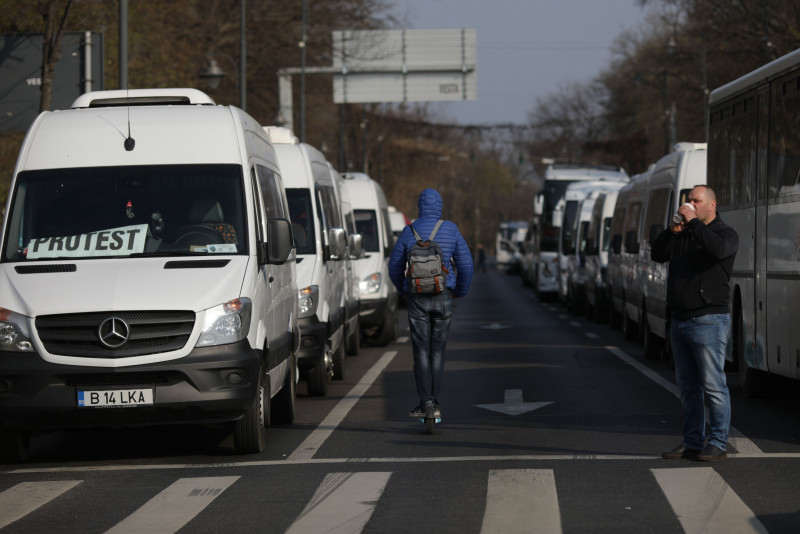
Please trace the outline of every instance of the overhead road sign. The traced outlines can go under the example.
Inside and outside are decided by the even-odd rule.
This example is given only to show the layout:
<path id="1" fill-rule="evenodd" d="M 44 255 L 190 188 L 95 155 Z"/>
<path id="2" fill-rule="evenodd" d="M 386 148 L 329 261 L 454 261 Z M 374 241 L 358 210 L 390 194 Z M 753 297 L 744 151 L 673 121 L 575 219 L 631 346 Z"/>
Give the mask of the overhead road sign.
<path id="1" fill-rule="evenodd" d="M 477 99 L 476 30 L 472 28 L 456 29 L 410 30 L 353 30 L 333 32 L 334 103 L 349 103 L 473 100 Z"/>

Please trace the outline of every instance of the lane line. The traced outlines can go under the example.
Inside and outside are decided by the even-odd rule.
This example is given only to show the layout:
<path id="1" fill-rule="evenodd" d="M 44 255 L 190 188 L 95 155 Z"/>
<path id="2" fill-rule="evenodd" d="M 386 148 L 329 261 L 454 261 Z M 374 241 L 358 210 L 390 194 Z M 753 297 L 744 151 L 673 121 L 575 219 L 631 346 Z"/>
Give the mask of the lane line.
<path id="1" fill-rule="evenodd" d="M 760 522 L 752 511 L 739 497 L 712 467 L 695 468 L 650 469 L 678 518 L 684 530 L 688 534 L 735 532 L 739 534 L 755 533 L 766 534 L 767 530 Z"/>
<path id="2" fill-rule="evenodd" d="M 106 534 L 130 534 L 153 533 L 166 534 L 175 532 L 182 528 L 239 478 L 239 476 L 181 478 L 147 502 L 133 513 L 106 532 Z"/>
<path id="3" fill-rule="evenodd" d="M 272 460 L 216 463 L 212 464 L 175 464 L 119 465 L 60 467 L 18 469 L 1 473 L 5 475 L 40 473 L 78 473 L 99 472 L 188 469 L 201 469 L 306 465 L 342 464 L 349 463 L 391 464 L 396 463 L 439 463 L 462 462 L 484 462 L 507 461 L 511 462 L 534 461 L 538 462 L 555 461 L 585 461 L 654 460 L 663 461 L 661 455 L 609 454 L 560 454 L 546 455 L 502 455 L 439 457 L 372 457 L 306 459 L 302 460 Z M 729 461 L 739 459 L 800 459 L 800 453 L 776 453 L 746 454 L 728 453 Z"/>
<path id="4" fill-rule="evenodd" d="M 397 354 L 397 351 L 387 351 L 349 392 L 334 408 L 311 434 L 288 456 L 287 460 L 302 460 L 311 459 L 346 416 Z"/>
<path id="5" fill-rule="evenodd" d="M 561 518 L 553 470 L 519 469 L 507 470 L 490 470 L 489 474 L 485 512 L 481 530 L 481 534 L 524 534 L 533 531 L 542 534 L 561 534 L 562 530 Z"/>
<path id="6" fill-rule="evenodd" d="M 330 533 L 349 534 L 360 533 L 368 522 L 376 506 L 391 475 L 391 472 L 358 472 L 356 473 L 331 473 L 327 474 L 311 499 L 299 516 L 286 532 L 288 534 L 305 534 Z"/>
<path id="7" fill-rule="evenodd" d="M 680 400 L 680 391 L 677 385 L 667 380 L 655 371 L 639 362 L 617 347 L 613 346 L 607 346 L 606 349 L 616 356 L 636 369 L 641 373 L 671 393 Z M 732 425 L 729 430 L 729 443 L 740 453 L 740 457 L 759 457 L 767 455 L 758 446 Z"/>
<path id="8" fill-rule="evenodd" d="M 20 519 L 69 490 L 81 483 L 81 481 L 43 481 L 41 482 L 26 482 L 20 483 L 0 493 L 0 529 Z"/>

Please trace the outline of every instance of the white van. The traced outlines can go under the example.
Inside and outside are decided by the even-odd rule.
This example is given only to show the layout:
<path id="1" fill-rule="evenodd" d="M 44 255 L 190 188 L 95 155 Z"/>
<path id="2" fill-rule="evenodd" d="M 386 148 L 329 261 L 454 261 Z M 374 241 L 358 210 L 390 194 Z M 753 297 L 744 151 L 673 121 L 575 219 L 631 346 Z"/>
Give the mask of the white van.
<path id="1" fill-rule="evenodd" d="M 593 206 L 585 248 L 585 316 L 599 322 L 608 320 L 608 315 L 610 311 L 610 298 L 608 278 L 608 269 L 611 234 L 619 190 L 600 193 Z M 625 206 L 619 206 L 623 214 Z"/>
<path id="2" fill-rule="evenodd" d="M 20 151 L 3 222 L 0 257 L 0 396 L 4 453 L 21 457 L 31 431 L 83 427 L 194 423 L 232 423 L 236 452 L 253 453 L 263 451 L 270 421 L 293 421 L 296 370 L 295 351 L 299 342 L 294 254 L 286 200 L 276 155 L 260 124 L 239 108 L 217 105 L 206 95 L 191 88 L 90 92 L 78 98 L 69 110 L 41 113 L 29 129 Z"/>
<path id="3" fill-rule="evenodd" d="M 657 263 L 650 259 L 650 245 L 653 239 L 668 226 L 673 215 L 681 204 L 685 203 L 690 191 L 694 186 L 706 183 L 707 152 L 705 143 L 694 143 L 684 142 L 675 145 L 672 152 L 663 157 L 656 163 L 648 182 L 647 202 L 642 224 L 643 245 L 637 259 L 635 273 L 641 281 L 641 298 L 636 304 L 636 315 L 638 319 L 639 335 L 645 344 L 645 355 L 649 358 L 657 358 L 667 355 L 669 345 L 664 343 L 669 334 L 669 311 L 667 305 L 667 263 Z"/>
<path id="4" fill-rule="evenodd" d="M 353 208 L 342 185 L 344 180 L 341 174 L 333 170 L 333 175 L 337 184 L 337 188 L 340 194 L 342 214 L 347 241 L 350 252 L 345 260 L 345 351 L 347 355 L 357 355 L 360 349 L 361 337 L 360 332 L 359 309 L 360 300 L 359 293 L 359 281 L 355 266 L 356 260 L 362 257 L 361 236 L 357 232 Z"/>
<path id="5" fill-rule="evenodd" d="M 283 175 L 297 253 L 297 267 L 301 340 L 298 356 L 298 365 L 302 379 L 306 380 L 309 395 L 322 396 L 327 394 L 329 378 L 343 378 L 345 361 L 346 311 L 345 293 L 346 279 L 346 262 L 349 252 L 341 209 L 341 203 L 332 169 L 322 153 L 308 144 L 300 143 L 291 131 L 286 128 L 272 126 L 264 128 L 274 147 Z"/>
<path id="6" fill-rule="evenodd" d="M 388 260 L 394 244 L 390 222 L 387 202 L 381 186 L 364 173 L 346 173 L 342 184 L 345 195 L 353 206 L 357 232 L 361 237 L 361 242 L 364 253 L 363 257 L 355 261 L 355 268 L 359 282 L 360 314 L 361 329 L 366 341 L 372 345 L 385 346 L 392 342 L 397 335 L 398 301 L 397 291 L 389 278 L 388 271 Z"/>
<path id="7" fill-rule="evenodd" d="M 399 211 L 393 206 L 388 206 L 389 220 L 393 239 L 392 243 L 396 242 L 406 225 L 411 224 L 411 220 L 404 213 Z"/>

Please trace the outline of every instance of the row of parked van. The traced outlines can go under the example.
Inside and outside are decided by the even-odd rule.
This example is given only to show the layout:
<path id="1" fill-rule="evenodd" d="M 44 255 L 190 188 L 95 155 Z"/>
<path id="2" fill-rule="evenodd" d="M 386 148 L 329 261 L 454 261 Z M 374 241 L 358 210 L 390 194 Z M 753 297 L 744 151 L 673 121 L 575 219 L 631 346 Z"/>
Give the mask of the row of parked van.
<path id="1" fill-rule="evenodd" d="M 594 178 L 574 181 L 567 187 L 558 212 L 561 218 L 557 256 L 558 298 L 573 312 L 622 328 L 627 339 L 643 341 L 647 357 L 656 358 L 669 355 L 669 311 L 666 299 L 667 266 L 650 260 L 650 246 L 656 236 L 668 226 L 672 216 L 694 186 L 706 183 L 706 145 L 698 143 L 677 143 L 671 152 L 649 167 L 647 171 L 629 178 L 623 173 L 599 181 Z"/>
<path id="2" fill-rule="evenodd" d="M 93 92 L 80 96 L 68 110 L 42 113 L 31 126 L 20 151 L 3 220 L 0 252 L 0 444 L 6 458 L 23 458 L 31 433 L 62 428 L 187 423 L 230 423 L 236 452 L 262 452 L 270 422 L 289 423 L 294 419 L 296 383 L 305 379 L 309 395 L 326 395 L 330 378 L 343 378 L 347 354 L 356 354 L 362 342 L 385 346 L 397 336 L 397 292 L 388 277 L 387 263 L 393 242 L 386 199 L 380 185 L 365 174 L 339 174 L 320 152 L 281 127 L 264 127 L 239 108 L 216 105 L 207 95 L 191 88 Z"/>

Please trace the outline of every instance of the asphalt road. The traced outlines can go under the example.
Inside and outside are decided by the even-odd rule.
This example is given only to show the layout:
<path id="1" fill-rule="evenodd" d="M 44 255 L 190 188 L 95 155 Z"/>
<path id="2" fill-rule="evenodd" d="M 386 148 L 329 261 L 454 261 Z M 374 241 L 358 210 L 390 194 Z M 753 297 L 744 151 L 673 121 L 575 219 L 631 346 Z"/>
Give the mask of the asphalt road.
<path id="1" fill-rule="evenodd" d="M 450 335 L 442 407 L 443 421 L 431 436 L 407 413 L 416 404 L 411 349 L 404 317 L 397 342 L 385 348 L 363 347 L 358 356 L 348 358 L 346 379 L 332 383 L 327 398 L 307 397 L 303 383 L 299 387 L 295 424 L 270 428 L 266 452 L 259 455 L 233 456 L 230 437 L 218 428 L 165 428 L 60 432 L 34 438 L 28 464 L 0 466 L 0 532 L 187 532 L 198 533 L 303 532 L 446 533 L 495 532 L 612 533 L 749 532 L 795 533 L 800 526 L 800 388 L 797 383 L 777 382 L 769 399 L 742 399 L 734 372 L 728 375 L 734 407 L 730 459 L 715 463 L 661 460 L 660 453 L 680 443 L 681 413 L 669 362 L 644 360 L 642 347 L 605 326 L 570 314 L 556 303 L 541 303 L 515 276 L 492 272 L 475 276 L 470 296 L 458 300 Z"/>

